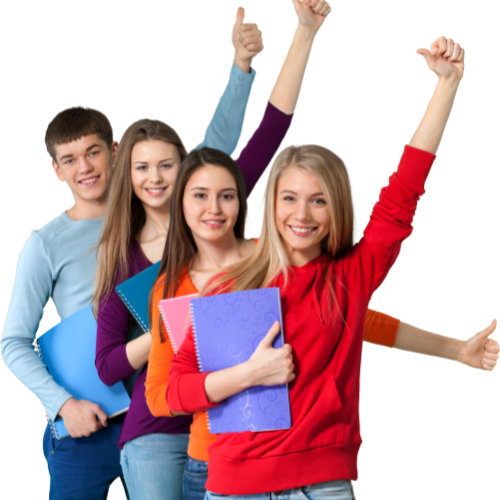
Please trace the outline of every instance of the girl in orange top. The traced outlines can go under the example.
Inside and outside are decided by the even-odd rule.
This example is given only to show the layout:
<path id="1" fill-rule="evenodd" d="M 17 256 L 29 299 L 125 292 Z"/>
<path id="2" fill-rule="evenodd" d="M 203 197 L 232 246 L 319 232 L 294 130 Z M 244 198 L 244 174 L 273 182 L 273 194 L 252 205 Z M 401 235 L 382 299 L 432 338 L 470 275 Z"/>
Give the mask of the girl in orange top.
<path id="1" fill-rule="evenodd" d="M 180 168 L 172 197 L 171 214 L 171 224 L 157 282 L 153 288 L 151 300 L 152 340 L 146 384 L 146 397 L 148 406 L 154 416 L 173 416 L 166 401 L 166 392 L 172 360 L 174 353 L 161 320 L 158 305 L 163 298 L 183 296 L 198 293 L 210 278 L 226 266 L 239 261 L 253 251 L 256 245 L 254 240 L 245 240 L 243 234 L 246 210 L 246 197 L 243 176 L 236 163 L 223 153 L 215 150 L 201 150 L 191 153 Z M 467 342 L 463 342 L 427 332 L 405 324 L 394 318 L 369 310 L 365 320 L 364 341 L 459 361 L 480 369 L 487 338 L 494 329 L 494 324 Z M 206 412 L 199 412 L 194 415 L 188 449 L 188 454 L 183 481 L 184 499 L 204 499 L 208 457 L 207 447 L 217 438 L 208 432 Z"/>

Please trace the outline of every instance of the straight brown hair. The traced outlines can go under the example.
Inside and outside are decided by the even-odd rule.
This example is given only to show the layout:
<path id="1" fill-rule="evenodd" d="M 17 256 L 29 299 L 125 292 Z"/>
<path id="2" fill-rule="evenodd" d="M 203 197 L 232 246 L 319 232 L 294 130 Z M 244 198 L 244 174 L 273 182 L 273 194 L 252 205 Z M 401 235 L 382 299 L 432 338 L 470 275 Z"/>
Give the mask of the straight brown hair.
<path id="1" fill-rule="evenodd" d="M 171 198 L 170 213 L 170 226 L 159 270 L 158 276 L 165 274 L 165 281 L 163 293 L 163 298 L 169 298 L 174 297 L 177 291 L 183 271 L 191 262 L 197 251 L 197 247 L 191 231 L 185 220 L 183 209 L 183 201 L 185 189 L 188 181 L 195 172 L 206 165 L 215 165 L 226 169 L 232 174 L 236 182 L 239 205 L 239 213 L 233 229 L 236 238 L 243 239 L 247 209 L 246 183 L 242 172 L 234 160 L 224 152 L 206 147 L 190 153 L 180 167 Z M 162 325 L 160 320 L 160 334 L 162 342 L 165 340 Z M 152 305 L 153 290 L 150 297 L 150 308 Z"/>
<path id="2" fill-rule="evenodd" d="M 172 144 L 177 148 L 181 161 L 187 157 L 187 152 L 179 136 L 171 127 L 160 121 L 156 120 L 143 119 L 132 124 L 125 132 L 118 149 L 109 189 L 108 199 L 101 234 L 97 247 L 97 266 L 94 295 L 92 300 L 97 309 L 101 296 L 108 298 L 120 269 L 124 280 L 128 278 L 127 253 L 146 221 L 146 213 L 140 200 L 133 191 L 131 179 L 131 155 L 133 147 L 139 142 L 157 140 Z"/>

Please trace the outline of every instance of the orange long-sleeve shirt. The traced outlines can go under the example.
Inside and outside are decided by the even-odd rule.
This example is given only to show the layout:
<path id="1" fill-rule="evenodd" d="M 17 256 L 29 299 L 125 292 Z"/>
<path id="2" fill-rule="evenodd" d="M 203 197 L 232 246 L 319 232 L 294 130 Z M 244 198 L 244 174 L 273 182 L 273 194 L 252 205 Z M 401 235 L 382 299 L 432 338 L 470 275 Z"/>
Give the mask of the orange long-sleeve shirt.
<path id="1" fill-rule="evenodd" d="M 157 417 L 166 416 L 172 416 L 166 400 L 166 389 L 168 384 L 172 358 L 174 356 L 174 352 L 162 323 L 165 342 L 161 343 L 159 328 L 159 321 L 160 315 L 158 305 L 163 296 L 164 280 L 166 276 L 161 276 L 155 284 L 152 308 L 152 345 L 149 358 L 149 365 L 146 383 L 146 397 L 147 403 L 153 415 Z M 369 309 L 365 318 L 363 340 L 388 347 L 393 347 L 400 321 L 394 318 Z M 208 422 L 206 412 L 197 412 L 193 417 L 188 452 L 189 456 L 200 461 L 209 461 L 207 447 L 216 440 L 216 435 L 210 434 L 207 426 Z M 182 276 L 180 285 L 176 293 L 177 297 L 198 293 L 186 269 Z"/>

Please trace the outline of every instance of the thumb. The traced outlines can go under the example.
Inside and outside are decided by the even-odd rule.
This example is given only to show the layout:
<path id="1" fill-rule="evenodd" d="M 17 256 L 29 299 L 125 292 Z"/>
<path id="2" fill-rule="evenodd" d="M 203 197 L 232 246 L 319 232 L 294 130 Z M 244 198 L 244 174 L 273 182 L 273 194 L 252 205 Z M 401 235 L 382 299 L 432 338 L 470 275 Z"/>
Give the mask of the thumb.
<path id="1" fill-rule="evenodd" d="M 241 25 L 243 22 L 245 14 L 245 12 L 244 8 L 240 7 L 239 7 L 237 12 L 236 23 L 236 24 Z"/>
<path id="2" fill-rule="evenodd" d="M 259 345 L 259 347 L 264 348 L 268 348 L 272 346 L 273 341 L 279 333 L 280 331 L 280 326 L 279 322 L 276 321 L 262 340 Z"/>
<path id="3" fill-rule="evenodd" d="M 423 56 L 426 60 L 426 61 L 429 65 L 434 61 L 434 57 L 432 55 L 429 50 L 425 49 L 421 49 L 417 50 L 417 53 Z"/>
<path id="4" fill-rule="evenodd" d="M 494 319 L 489 327 L 479 333 L 474 337 L 483 340 L 485 340 L 495 331 L 497 323 L 496 319 Z"/>
<path id="5" fill-rule="evenodd" d="M 107 414 L 102 410 L 100 406 L 96 404 L 94 408 L 94 412 L 98 418 L 100 422 L 103 426 L 107 426 L 107 422 L 108 418 Z"/>

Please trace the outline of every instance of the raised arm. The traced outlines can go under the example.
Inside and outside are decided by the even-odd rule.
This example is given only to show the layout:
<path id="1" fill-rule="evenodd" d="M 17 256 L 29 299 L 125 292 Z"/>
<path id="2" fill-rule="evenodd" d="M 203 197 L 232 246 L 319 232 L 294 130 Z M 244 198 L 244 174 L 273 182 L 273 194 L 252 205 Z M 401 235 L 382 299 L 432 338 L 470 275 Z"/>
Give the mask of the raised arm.
<path id="1" fill-rule="evenodd" d="M 295 109 L 312 45 L 316 34 L 330 11 L 329 4 L 323 0 L 311 0 L 307 1 L 294 0 L 294 5 L 299 19 L 299 23 L 289 51 L 270 97 L 268 105 L 263 118 L 258 128 L 242 152 L 237 161 L 245 177 L 247 188 L 247 194 L 249 194 L 277 151 L 290 126 L 293 113 Z"/>
<path id="2" fill-rule="evenodd" d="M 244 24 L 244 9 L 239 8 L 236 22 L 233 29 L 233 44 L 235 48 L 235 59 L 231 72 L 229 82 L 206 132 L 204 140 L 197 148 L 208 147 L 218 149 L 230 154 L 234 151 L 240 136 L 251 87 L 255 76 L 255 71 L 251 69 L 251 63 L 253 59 L 263 48 L 261 33 L 256 24 Z"/>
<path id="3" fill-rule="evenodd" d="M 424 116 L 418 128 L 410 142 L 411 146 L 427 151 L 434 154 L 437 152 L 444 130 L 450 114 L 459 84 L 464 72 L 464 50 L 451 39 L 440 37 L 431 46 L 430 51 L 426 49 L 420 49 L 416 52 L 423 55 L 430 69 L 438 75 L 438 84 Z"/>

